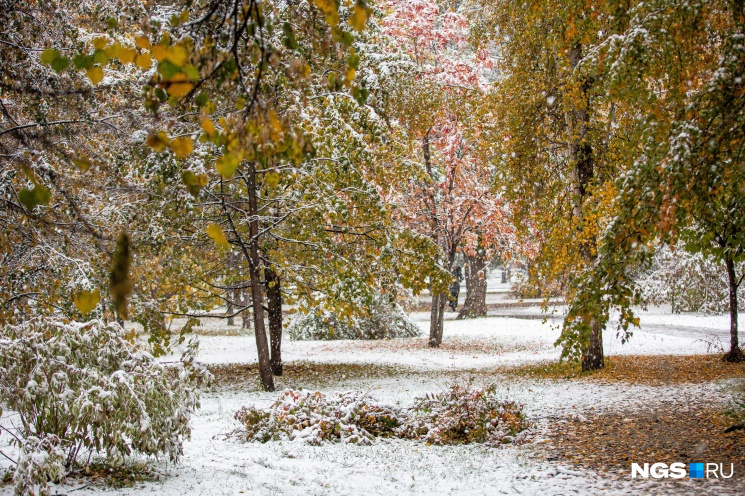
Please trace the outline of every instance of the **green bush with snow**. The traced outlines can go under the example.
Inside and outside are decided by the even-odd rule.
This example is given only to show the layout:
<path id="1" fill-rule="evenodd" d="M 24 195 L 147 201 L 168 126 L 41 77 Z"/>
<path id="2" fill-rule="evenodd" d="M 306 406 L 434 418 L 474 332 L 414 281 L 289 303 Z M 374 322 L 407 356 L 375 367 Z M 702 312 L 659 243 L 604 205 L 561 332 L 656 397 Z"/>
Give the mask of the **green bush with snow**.
<path id="1" fill-rule="evenodd" d="M 402 409 L 376 403 L 365 395 L 352 393 L 325 395 L 319 392 L 286 390 L 269 408 L 244 407 L 234 416 L 242 425 L 238 432 L 246 441 L 265 442 L 287 439 L 317 445 L 327 442 L 370 444 L 378 437 L 393 437 L 424 441 L 430 444 L 456 444 L 479 443 L 495 446 L 518 441 L 529 425 L 520 404 L 498 400 L 494 386 L 475 388 L 468 385 L 455 385 L 442 395 L 429 395 L 418 399 L 412 408 Z"/>
<path id="2" fill-rule="evenodd" d="M 209 379 L 209 373 L 194 363 L 196 340 L 191 343 L 180 360 L 170 364 L 159 363 L 139 345 L 133 342 L 119 324 L 99 321 L 65 323 L 38 319 L 19 326 L 9 326 L 0 331 L 0 404 L 17 413 L 20 424 L 14 434 L 20 453 L 14 476 L 17 494 L 48 493 L 47 480 L 60 481 L 75 466 L 81 457 L 95 454 L 105 456 L 111 464 L 120 464 L 130 454 L 163 455 L 176 462 L 183 453 L 183 440 L 190 435 L 189 417 L 199 406 L 199 385 Z"/>
<path id="3" fill-rule="evenodd" d="M 367 315 L 354 317 L 350 319 L 343 319 L 331 312 L 302 314 L 296 314 L 287 327 L 287 333 L 292 340 L 318 340 L 355 339 L 366 340 L 417 337 L 421 332 L 418 326 L 411 322 L 400 307 L 385 296 L 379 296 L 374 299 L 368 309 Z"/>

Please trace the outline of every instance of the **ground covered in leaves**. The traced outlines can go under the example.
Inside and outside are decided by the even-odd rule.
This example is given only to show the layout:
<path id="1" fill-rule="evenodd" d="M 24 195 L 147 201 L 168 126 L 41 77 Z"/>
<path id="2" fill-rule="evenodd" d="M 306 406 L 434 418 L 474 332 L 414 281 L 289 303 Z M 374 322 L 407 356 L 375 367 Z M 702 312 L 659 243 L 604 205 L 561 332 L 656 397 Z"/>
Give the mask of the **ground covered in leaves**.
<path id="1" fill-rule="evenodd" d="M 531 378 L 562 379 L 578 379 L 611 382 L 625 382 L 637 384 L 669 385 L 687 383 L 702 383 L 732 378 L 745 377 L 745 363 L 731 363 L 723 361 L 719 355 L 672 355 L 642 356 L 631 355 L 606 357 L 606 366 L 602 370 L 590 372 L 582 372 L 578 363 L 556 362 L 533 364 L 520 367 L 503 369 L 503 373 Z"/>
<path id="2" fill-rule="evenodd" d="M 676 402 L 659 404 L 648 410 L 624 410 L 622 405 L 616 410 L 595 413 L 591 412 L 548 422 L 547 433 L 541 452 L 550 460 L 561 462 L 570 462 L 579 467 L 626 478 L 630 477 L 631 463 L 680 462 L 687 464 L 697 462 L 725 464 L 725 473 L 729 472 L 731 463 L 735 465 L 733 479 L 722 481 L 722 494 L 735 494 L 745 492 L 745 431 L 723 432 L 733 421 L 717 406 L 712 407 L 697 400 Z M 675 485 L 678 481 L 669 480 L 664 483 Z M 713 479 L 705 482 L 715 483 Z"/>

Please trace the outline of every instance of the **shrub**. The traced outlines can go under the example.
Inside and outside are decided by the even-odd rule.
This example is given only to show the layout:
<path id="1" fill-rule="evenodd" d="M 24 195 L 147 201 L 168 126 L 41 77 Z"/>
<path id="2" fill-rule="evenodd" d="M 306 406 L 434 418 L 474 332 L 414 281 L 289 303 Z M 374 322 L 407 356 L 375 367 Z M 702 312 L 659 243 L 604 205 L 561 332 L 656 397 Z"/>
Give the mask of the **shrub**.
<path id="1" fill-rule="evenodd" d="M 482 443 L 495 446 L 516 441 L 529 426 L 519 404 L 496 400 L 494 387 L 478 388 L 456 385 L 444 394 L 427 396 L 418 400 L 414 407 L 407 409 L 396 409 L 376 404 L 364 395 L 348 393 L 342 395 L 326 396 L 319 392 L 285 390 L 280 399 L 267 409 L 243 408 L 234 416 L 243 425 L 240 434 L 248 441 L 264 442 L 285 439 L 302 441 L 314 445 L 330 442 L 342 442 L 369 444 L 377 437 L 394 437 L 426 441 L 433 444 L 453 444 Z"/>
<path id="2" fill-rule="evenodd" d="M 312 445 L 318 445 L 324 442 L 342 442 L 360 444 L 370 444 L 376 435 L 381 436 L 390 435 L 399 424 L 396 412 L 389 408 L 370 403 L 366 397 L 347 393 L 342 395 L 326 396 L 319 392 L 285 390 L 281 398 L 265 410 L 244 407 L 234 416 L 245 428 L 242 434 L 249 441 L 265 442 L 279 439 L 301 440 Z"/>
<path id="3" fill-rule="evenodd" d="M 138 345 L 130 341 L 123 328 L 117 324 L 98 321 L 65 324 L 46 320 L 34 320 L 23 325 L 6 327 L 0 336 L 0 401 L 20 416 L 19 442 L 21 451 L 14 477 L 17 492 L 25 494 L 33 491 L 46 492 L 46 480 L 58 480 L 64 476 L 59 467 L 69 471 L 83 452 L 105 455 L 110 463 L 119 464 L 130 454 L 165 455 L 175 462 L 182 455 L 182 440 L 190 435 L 189 417 L 199 405 L 198 385 L 209 378 L 209 373 L 194 364 L 197 342 L 192 342 L 178 363 L 167 365 L 159 363 Z"/>
<path id="4" fill-rule="evenodd" d="M 527 421 L 521 406 L 513 402 L 499 401 L 495 395 L 495 386 L 488 386 L 484 388 L 474 388 L 469 385 L 455 384 L 446 393 L 437 395 L 428 395 L 420 399 L 410 411 L 406 422 L 400 430 L 400 436 L 415 439 L 421 439 L 432 444 L 458 444 L 481 443 L 496 445 L 515 441 L 518 434 L 527 428 Z"/>
<path id="5" fill-rule="evenodd" d="M 302 314 L 297 314 L 291 321 L 286 331 L 291 339 L 299 340 L 365 339 L 363 340 L 414 337 L 421 335 L 419 327 L 412 323 L 397 304 L 393 303 L 385 296 L 379 296 L 372 301 L 367 315 L 344 319 L 331 312 Z"/>
<path id="6" fill-rule="evenodd" d="M 670 304 L 672 313 L 693 312 L 708 314 L 716 314 L 729 311 L 729 288 L 727 276 L 723 263 L 701 253 L 690 253 L 685 250 L 685 243 L 679 242 L 672 250 L 667 244 L 659 248 L 652 259 L 650 268 L 638 277 L 637 283 L 646 302 L 653 305 Z M 738 290 L 738 298 L 745 299 L 745 285 L 741 285 Z M 741 263 L 738 267 L 738 273 L 742 268 Z"/>

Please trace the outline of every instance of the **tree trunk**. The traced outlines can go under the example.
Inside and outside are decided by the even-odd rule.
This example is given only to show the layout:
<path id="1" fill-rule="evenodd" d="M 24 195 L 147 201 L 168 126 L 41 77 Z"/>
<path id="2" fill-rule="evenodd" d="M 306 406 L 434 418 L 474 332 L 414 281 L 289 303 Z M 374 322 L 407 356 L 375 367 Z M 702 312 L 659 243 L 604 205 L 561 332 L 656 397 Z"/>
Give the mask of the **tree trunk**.
<path id="1" fill-rule="evenodd" d="M 480 317 L 486 316 L 487 312 L 486 303 L 486 292 L 487 288 L 486 275 L 487 260 L 478 253 L 475 257 L 467 256 L 465 266 L 466 298 L 462 309 L 456 319 Z"/>
<path id="2" fill-rule="evenodd" d="M 227 308 L 226 313 L 228 314 L 227 323 L 228 326 L 235 326 L 234 311 L 234 307 L 233 303 L 235 296 L 236 292 L 232 289 L 227 290 Z"/>
<path id="3" fill-rule="evenodd" d="M 447 293 L 441 293 L 432 296 L 430 323 L 430 330 L 429 347 L 437 348 L 441 345 L 444 327 L 444 319 L 445 307 L 448 300 Z"/>
<path id="4" fill-rule="evenodd" d="M 588 344 L 582 359 L 582 371 L 598 370 L 604 368 L 604 353 L 602 339 L 602 326 L 597 322 L 593 321 Z"/>
<path id="5" fill-rule="evenodd" d="M 270 354 L 264 322 L 263 291 L 261 277 L 261 262 L 259 254 L 259 219 L 258 215 L 255 165 L 252 161 L 248 168 L 249 224 L 249 275 L 253 313 L 254 329 L 259 361 L 259 369 L 262 385 L 266 391 L 274 391 L 274 384 L 270 361 Z"/>
<path id="6" fill-rule="evenodd" d="M 264 272 L 266 284 L 266 290 L 268 309 L 268 316 L 271 354 L 270 361 L 271 370 L 274 375 L 281 376 L 283 371 L 281 355 L 282 321 L 282 299 L 280 281 L 279 277 L 274 270 L 269 267 L 265 267 Z"/>
<path id="7" fill-rule="evenodd" d="M 737 291 L 739 286 L 736 274 L 734 261 L 730 258 L 725 257 L 725 264 L 728 276 L 729 288 L 730 324 L 730 351 L 724 356 L 724 360 L 731 362 L 740 362 L 745 361 L 745 355 L 739 346 L 738 325 L 738 302 Z"/>
<path id="8" fill-rule="evenodd" d="M 244 288 L 240 290 L 240 300 L 244 308 L 241 314 L 242 325 L 242 329 L 248 329 L 250 326 L 250 318 L 251 314 L 249 308 L 250 302 L 248 290 Z"/>
<path id="9" fill-rule="evenodd" d="M 595 175 L 593 149 L 590 143 L 586 140 L 590 118 L 588 109 L 590 105 L 588 92 L 593 82 L 587 78 L 580 83 L 579 91 L 581 103 L 576 109 L 567 112 L 565 116 L 568 136 L 574 138 L 569 147 L 569 153 L 574 165 L 572 172 L 572 187 L 573 215 L 577 221 L 577 225 L 581 235 L 585 223 L 583 207 L 586 197 L 590 196 L 589 188 Z M 582 371 L 602 369 L 604 366 L 604 356 L 602 338 L 603 327 L 591 317 L 587 317 L 592 320 L 588 323 L 591 331 L 582 358 Z M 582 240 L 579 248 L 585 269 L 591 267 L 595 260 L 596 256 L 593 249 L 593 240 Z M 581 44 L 576 44 L 569 53 L 570 67 L 573 71 L 579 64 L 583 57 Z"/>

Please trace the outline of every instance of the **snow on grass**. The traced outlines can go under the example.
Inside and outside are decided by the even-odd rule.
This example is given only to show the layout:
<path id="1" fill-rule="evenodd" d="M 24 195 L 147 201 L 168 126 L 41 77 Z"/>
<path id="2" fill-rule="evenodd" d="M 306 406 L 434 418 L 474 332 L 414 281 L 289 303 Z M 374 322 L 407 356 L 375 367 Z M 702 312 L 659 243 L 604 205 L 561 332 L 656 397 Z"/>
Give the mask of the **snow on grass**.
<path id="1" fill-rule="evenodd" d="M 533 456 L 537 444 L 491 448 L 479 445 L 433 446 L 406 440 L 381 440 L 370 446 L 332 444 L 315 447 L 296 442 L 246 443 L 227 435 L 238 427 L 233 414 L 243 406 L 268 406 L 280 393 L 264 393 L 237 383 L 207 392 L 193 421 L 192 439 L 184 444 L 185 455 L 180 465 L 157 464 L 160 480 L 137 483 L 134 487 L 114 490 L 93 486 L 79 489 L 75 494 L 170 495 L 333 495 L 363 494 L 460 495 L 529 494 L 552 495 L 577 494 L 665 494 L 664 485 L 590 471 Z M 364 391 L 381 402 L 406 406 L 425 393 L 443 391 L 451 381 L 472 379 L 476 384 L 495 383 L 503 399 L 522 403 L 529 418 L 534 423 L 535 441 L 541 441 L 545 426 L 591 410 L 613 412 L 620 409 L 647 408 L 661 402 L 685 403 L 689 399 L 723 402 L 728 396 L 724 384 L 711 383 L 664 386 L 533 379 L 501 376 L 498 368 L 558 358 L 560 351 L 552 346 L 560 331 L 540 318 L 513 317 L 446 321 L 443 348 L 428 350 L 425 337 L 405 340 L 319 342 L 284 342 L 283 354 L 289 370 L 297 362 L 335 365 L 341 370 L 345 364 L 401 366 L 401 375 L 381 374 L 347 380 L 342 372 L 338 380 L 321 384 L 321 392 Z M 720 316 L 673 316 L 651 313 L 642 315 L 642 325 L 628 345 L 621 345 L 612 332 L 606 332 L 605 347 L 610 354 L 688 354 L 708 352 L 702 340 L 710 333 L 726 333 L 728 322 Z M 211 332 L 201 338 L 199 360 L 206 364 L 256 363 L 256 349 L 253 335 L 226 336 Z M 427 332 L 426 315 L 415 314 L 412 319 Z M 707 486 L 690 486 L 690 494 L 712 493 Z M 56 487 L 58 493 L 68 493 L 74 485 Z M 11 494 L 10 486 L 0 487 L 0 495 Z M 286 387 L 288 378 L 278 378 L 278 387 Z M 0 435 L 0 447 L 8 444 L 8 437 Z"/>

